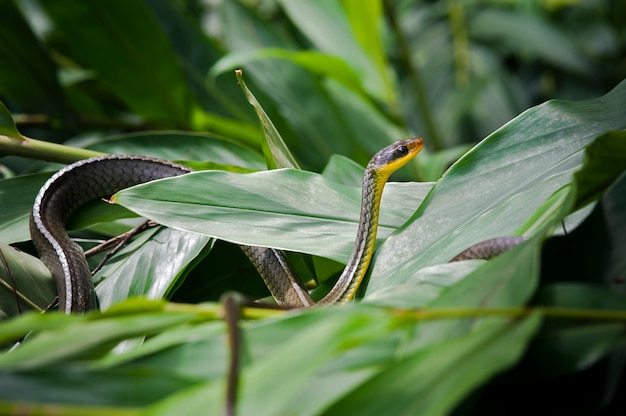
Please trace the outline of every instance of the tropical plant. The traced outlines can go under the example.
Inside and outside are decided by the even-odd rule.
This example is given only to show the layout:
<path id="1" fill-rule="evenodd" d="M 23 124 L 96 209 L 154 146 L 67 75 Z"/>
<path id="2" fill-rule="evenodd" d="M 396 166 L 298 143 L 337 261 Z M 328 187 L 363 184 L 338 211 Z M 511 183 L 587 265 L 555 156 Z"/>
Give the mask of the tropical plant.
<path id="1" fill-rule="evenodd" d="M 229 360 L 242 357 L 236 404 L 238 414 L 526 414 L 536 410 L 582 415 L 623 410 L 626 303 L 623 278 L 626 267 L 626 87 L 624 79 L 624 7 L 616 2 L 571 5 L 566 1 L 538 2 L 280 1 L 210 3 L 163 0 L 91 2 L 41 0 L 0 2 L 0 147 L 4 176 L 0 186 L 1 311 L 7 319 L 0 323 L 0 412 L 76 414 L 221 414 L 225 409 Z M 86 246 L 134 227 L 137 213 L 164 225 L 141 234 L 111 258 L 94 277 L 102 311 L 79 316 L 34 312 L 46 307 L 56 292 L 48 271 L 29 252 L 28 216 L 36 193 L 57 166 L 40 161 L 67 163 L 105 153 L 141 154 L 182 161 L 200 172 L 129 188 L 113 196 L 117 205 L 96 203 L 78 211 L 69 224 Z M 303 279 L 316 282 L 315 296 L 327 290 L 350 254 L 358 220 L 361 165 L 383 145 L 420 132 L 430 148 L 399 173 L 409 182 L 388 184 L 383 202 L 377 252 L 359 301 L 350 305 L 285 312 L 246 306 L 240 323 L 222 321 L 223 314 L 233 317 L 232 298 L 217 302 L 229 290 L 263 299 L 269 293 L 235 244 L 284 248 Z M 501 235 L 524 235 L 527 241 L 491 261 L 448 262 L 456 253 L 478 241 Z M 238 327 L 242 338 L 239 350 L 229 345 Z"/>

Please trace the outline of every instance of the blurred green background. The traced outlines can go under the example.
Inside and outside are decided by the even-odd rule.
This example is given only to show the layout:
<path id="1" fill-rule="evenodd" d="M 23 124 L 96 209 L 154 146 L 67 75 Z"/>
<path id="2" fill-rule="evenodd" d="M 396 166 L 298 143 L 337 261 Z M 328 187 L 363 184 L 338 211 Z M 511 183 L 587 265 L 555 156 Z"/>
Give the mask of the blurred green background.
<path id="1" fill-rule="evenodd" d="M 305 170 L 321 170 L 331 154 L 340 153 L 364 164 L 376 150 L 397 139 L 418 134 L 425 139 L 432 157 L 421 156 L 421 167 L 413 167 L 413 178 L 434 181 L 460 153 L 529 107 L 553 98 L 578 100 L 601 96 L 626 77 L 626 5 L 623 1 L 569 0 L 414 1 L 265 0 L 257 1 L 165 0 L 86 2 L 67 0 L 17 0 L 0 2 L 0 99 L 14 115 L 21 133 L 34 138 L 83 146 L 114 134 L 142 130 L 184 130 L 208 132 L 260 150 L 260 124 L 236 82 L 233 69 L 242 68 L 248 84 Z M 4 159 L 11 170 L 20 171 L 31 169 L 29 164 Z"/>

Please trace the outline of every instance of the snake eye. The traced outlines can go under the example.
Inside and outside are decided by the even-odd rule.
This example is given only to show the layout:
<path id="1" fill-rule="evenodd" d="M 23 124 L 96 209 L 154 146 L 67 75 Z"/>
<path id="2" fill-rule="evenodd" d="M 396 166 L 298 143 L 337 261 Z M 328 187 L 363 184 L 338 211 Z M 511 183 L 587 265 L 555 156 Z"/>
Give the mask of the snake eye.
<path id="1" fill-rule="evenodd" d="M 408 148 L 406 146 L 402 145 L 397 148 L 395 153 L 397 157 L 401 157 L 406 156 L 409 152 Z"/>

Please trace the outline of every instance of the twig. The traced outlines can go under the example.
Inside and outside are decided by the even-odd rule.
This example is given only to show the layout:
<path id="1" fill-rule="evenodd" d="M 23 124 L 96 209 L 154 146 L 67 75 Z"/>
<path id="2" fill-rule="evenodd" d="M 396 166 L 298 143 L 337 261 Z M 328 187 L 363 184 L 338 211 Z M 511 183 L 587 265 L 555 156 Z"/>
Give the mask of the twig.
<path id="1" fill-rule="evenodd" d="M 86 251 L 84 256 L 89 257 L 113 247 L 110 251 L 108 251 L 100 262 L 92 272 L 92 276 L 103 267 L 105 263 L 123 247 L 135 236 L 148 229 L 158 225 L 157 223 L 150 221 L 146 221 L 123 234 L 119 235 L 108 240 Z"/>

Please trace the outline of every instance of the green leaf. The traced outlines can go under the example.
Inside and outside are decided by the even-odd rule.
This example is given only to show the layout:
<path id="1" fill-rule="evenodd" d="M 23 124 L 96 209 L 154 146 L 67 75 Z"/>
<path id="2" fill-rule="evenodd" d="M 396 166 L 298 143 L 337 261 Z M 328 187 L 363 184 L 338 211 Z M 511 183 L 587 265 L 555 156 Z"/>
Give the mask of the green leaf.
<path id="1" fill-rule="evenodd" d="M 310 310 L 299 316 L 294 316 L 256 328 L 245 346 L 254 354 L 253 360 L 247 368 L 240 387 L 239 411 L 243 414 L 268 415 L 287 413 L 294 404 L 294 399 L 305 389 L 310 377 L 326 367 L 329 359 L 343 355 L 344 350 L 358 347 L 389 332 L 391 318 L 381 310 L 360 307 L 331 310 L 326 309 Z M 222 414 L 223 388 L 222 383 L 214 382 L 206 383 L 199 388 L 191 388 L 171 396 L 154 407 L 151 414 L 169 414 L 177 407 L 190 415 L 201 410 L 210 414 Z M 279 331 L 285 331 L 285 341 L 277 345 Z M 257 346 L 258 341 L 265 349 L 261 351 Z M 289 383 L 280 382 L 288 375 Z M 277 391 L 276 383 L 280 383 L 283 387 Z M 261 336 L 272 343 L 260 341 Z M 274 400 L 262 400 L 270 395 Z M 307 356 L 308 360 L 302 360 L 301 356 Z M 299 354 L 292 353 L 299 350 Z"/>
<path id="2" fill-rule="evenodd" d="M 393 414 L 398 415 L 437 415 L 448 414 L 462 398 L 490 377 L 515 363 L 524 352 L 525 346 L 538 328 L 541 321 L 537 315 L 518 321 L 492 323 L 461 338 L 452 339 L 401 358 L 367 382 L 355 389 L 327 410 L 324 414 L 333 415 L 343 415 L 353 413 L 363 415 Z"/>
<path id="3" fill-rule="evenodd" d="M 0 314 L 2 318 L 11 317 L 32 309 L 45 310 L 57 294 L 56 286 L 47 268 L 37 259 L 30 255 L 17 250 L 6 244 L 0 242 L 0 279 L 2 283 L 0 287 Z"/>
<path id="4" fill-rule="evenodd" d="M 192 116 L 192 122 L 195 130 L 204 131 L 209 131 L 218 136 L 226 137 L 241 143 L 255 147 L 259 147 L 259 140 L 258 127 L 252 123 L 245 123 L 237 120 L 233 120 L 199 110 L 194 110 Z"/>
<path id="5" fill-rule="evenodd" d="M 242 175 L 225 172 L 196 172 L 181 177 L 156 181 L 119 192 L 114 198 L 116 202 L 137 213 L 165 225 L 202 234 L 235 243 L 271 247 L 321 256 L 345 263 L 351 252 L 359 220 L 360 204 L 360 189 L 325 180 L 319 175 L 309 172 L 283 169 Z M 403 223 L 414 211 L 430 188 L 431 184 L 392 183 L 387 185 L 382 204 L 378 238 L 383 239 Z"/>
<path id="6" fill-rule="evenodd" d="M 271 120 L 267 115 L 260 104 L 252 93 L 248 88 L 243 80 L 242 71 L 238 70 L 236 73 L 238 81 L 243 91 L 249 102 L 254 108 L 261 123 L 263 130 L 262 144 L 264 155 L 270 169 L 283 168 L 290 168 L 299 169 L 299 165 L 291 153 Z"/>
<path id="7" fill-rule="evenodd" d="M 96 287 L 100 308 L 104 311 L 114 304 L 131 297 L 144 297 L 150 299 L 162 299 L 185 273 L 186 269 L 202 252 L 209 241 L 207 237 L 197 234 L 168 229 L 157 228 L 144 233 L 122 248 L 119 253 L 112 257 L 94 277 L 95 283 L 102 282 Z"/>
<path id="8" fill-rule="evenodd" d="M 0 372 L 0 385 L 4 386 L 0 394 L 0 398 L 11 403 L 29 403 L 29 409 L 37 408 L 35 402 L 40 403 L 42 408 L 49 409 L 50 403 L 55 403 L 55 411 L 59 414 L 78 414 L 127 416 L 140 414 L 138 407 L 145 406 L 168 395 L 197 383 L 196 380 L 184 378 L 170 373 L 166 375 L 162 371 L 154 372 L 139 368 L 114 369 L 107 371 L 78 371 L 74 368 L 62 367 L 61 368 L 36 370 L 25 372 Z M 75 405 L 63 405 L 63 403 L 84 403 L 84 407 Z M 98 386 L 96 391 L 93 386 Z"/>
<path id="9" fill-rule="evenodd" d="M 342 85 L 329 79 L 322 79 L 298 65 L 287 61 L 263 60 L 244 67 L 247 82 L 254 85 L 254 93 L 263 101 L 263 107 L 299 162 L 311 169 L 321 169 L 331 154 L 337 153 L 342 154 L 364 164 L 374 152 L 394 141 L 409 135 L 391 121 L 385 113 L 371 103 Z M 240 53 L 261 48 L 280 48 L 288 50 L 298 50 L 297 41 L 237 2 L 225 2 L 221 8 L 225 42 L 230 52 Z"/>
<path id="10" fill-rule="evenodd" d="M 226 165 L 221 167 L 231 169 L 232 165 L 254 170 L 265 169 L 265 164 L 262 158 L 257 152 L 231 141 L 200 133 L 176 132 L 144 132 L 101 138 L 95 143 L 91 143 L 88 147 L 97 151 L 115 154 L 136 154 L 157 157 L 169 160 L 191 160 L 219 162 Z M 0 214 L 0 242 L 11 243 L 29 240 L 28 220 L 36 194 L 51 174 L 35 174 L 0 181 L 0 204 L 4 207 Z M 111 217 L 112 207 L 108 204 L 97 204 L 90 208 L 79 211 L 71 220 L 71 225 L 76 228 L 82 228 L 96 222 L 126 217 L 118 215 Z M 123 229 L 116 228 L 115 233 L 126 231 L 130 227 L 123 227 Z"/>
<path id="11" fill-rule="evenodd" d="M 229 353 L 226 343 L 225 325 L 223 321 L 214 321 L 200 324 L 187 323 L 171 328 L 145 340 L 141 347 L 123 351 L 116 351 L 106 356 L 96 364 L 99 369 L 111 369 L 123 366 L 128 363 L 134 363 L 147 371 L 159 371 L 168 372 L 173 361 L 179 362 L 176 368 L 176 374 L 183 377 L 193 379 L 219 379 L 224 376 Z M 210 356 L 212 360 L 205 360 L 200 357 Z"/>
<path id="12" fill-rule="evenodd" d="M 593 201 L 597 200 L 604 192 L 626 169 L 626 131 L 613 131 L 602 135 L 595 140 L 586 150 L 586 154 L 585 162 L 582 169 L 576 173 L 576 179 L 578 186 L 577 207 L 582 207 Z"/>
<path id="13" fill-rule="evenodd" d="M 560 308 L 582 308 L 606 310 L 626 310 L 626 297 L 622 294 L 612 291 L 608 288 L 581 283 L 571 282 L 564 282 L 545 285 L 538 292 L 533 300 L 533 304 L 544 306 Z"/>
<path id="14" fill-rule="evenodd" d="M 279 59 L 291 62 L 301 66 L 311 72 L 318 75 L 332 78 L 357 93 L 363 93 L 363 89 L 356 75 L 346 62 L 340 58 L 334 56 L 312 51 L 292 51 L 280 48 L 261 48 L 252 50 L 233 53 L 225 56 L 216 63 L 209 72 L 209 76 L 214 78 L 223 73 L 240 68 L 244 65 L 248 65 L 256 61 L 266 59 Z"/>
<path id="15" fill-rule="evenodd" d="M 626 212 L 626 171 L 620 176 L 596 205 L 591 213 L 574 231 L 564 236 L 557 236 L 547 241 L 544 251 L 544 259 L 542 263 L 542 278 L 543 282 L 568 281 L 585 281 L 614 286 L 616 290 L 623 290 L 621 283 L 626 266 L 626 259 L 623 254 L 626 250 L 626 224 L 623 219 Z M 603 175 L 597 179 L 604 179 Z"/>
<path id="16" fill-rule="evenodd" d="M 584 149 L 599 135 L 607 131 L 626 127 L 623 109 L 626 105 L 626 81 L 603 97 L 581 102 L 551 101 L 528 110 L 492 134 L 466 154 L 450 168 L 433 189 L 408 224 L 386 240 L 375 256 L 368 289 L 373 291 L 383 286 L 387 280 L 396 282 L 409 279 L 416 270 L 447 261 L 459 252 L 475 243 L 493 237 L 510 235 L 534 213 L 556 191 L 573 180 L 573 172 L 582 166 Z M 553 218 L 553 225 L 569 213 L 565 211 L 558 214 L 562 217 Z"/>
<path id="17" fill-rule="evenodd" d="M 395 88 L 389 67 L 390 65 L 387 59 L 387 52 L 383 41 L 384 29 L 383 1 L 377 1 L 361 2 L 350 0 L 342 0 L 341 2 L 349 22 L 353 35 L 363 52 L 368 55 L 369 59 L 375 67 L 379 75 L 384 81 L 387 87 L 387 92 L 391 98 L 395 92 Z"/>
<path id="18" fill-rule="evenodd" d="M 0 241 L 7 243 L 12 243 L 30 240 L 30 235 L 28 227 L 28 223 L 35 197 L 38 191 L 49 177 L 51 174 L 34 174 L 6 179 L 0 181 L 0 204 L 3 208 L 0 212 Z"/>
<path id="19" fill-rule="evenodd" d="M 428 302 L 425 306 L 431 308 L 499 308 L 514 307 L 524 305 L 533 295 L 538 285 L 540 265 L 540 239 L 535 238 L 511 249 L 500 256 L 487 262 L 483 262 L 482 266 L 471 272 L 463 279 L 453 284 L 438 297 Z M 435 344 L 453 336 L 461 335 L 491 322 L 492 318 L 473 318 L 469 319 L 450 319 L 425 323 L 419 328 L 414 340 L 415 345 L 428 345 Z"/>
<path id="20" fill-rule="evenodd" d="M 3 135 L 14 138 L 19 138 L 22 136 L 17 129 L 15 123 L 11 114 L 2 102 L 0 102 L 0 134 Z"/>
<path id="21" fill-rule="evenodd" d="M 67 321 L 67 325 L 49 330 L 44 330 L 30 337 L 28 341 L 17 348 L 0 356 L 0 367 L 7 369 L 29 369 L 55 366 L 63 362 L 79 359 L 85 360 L 100 357 L 124 339 L 152 334 L 160 332 L 167 328 L 179 325 L 192 319 L 195 315 L 182 313 L 174 314 L 151 313 L 147 312 L 130 314 L 124 316 L 114 315 L 104 316 L 100 319 L 92 321 L 82 319 L 77 315 L 72 319 Z"/>
<path id="22" fill-rule="evenodd" d="M 421 176 L 424 180 L 433 181 L 438 181 L 448 168 L 465 153 L 470 150 L 471 147 L 467 145 L 463 145 L 459 146 L 456 146 L 432 153 L 421 152 L 419 160 L 419 165 Z"/>
<path id="23" fill-rule="evenodd" d="M 207 83 L 205 77 L 207 71 L 225 52 L 220 43 L 214 39 L 203 24 L 201 15 L 192 3 L 179 4 L 161 0 L 151 0 L 146 2 L 164 30 L 181 65 L 185 77 L 201 108 L 194 109 L 192 122 L 195 130 L 205 130 L 252 145 L 258 145 L 259 141 L 257 124 L 253 112 L 247 107 L 245 98 L 241 95 L 233 73 L 229 73 L 212 83 Z"/>
<path id="24" fill-rule="evenodd" d="M 205 133 L 197 133 L 177 131 L 153 131 L 118 135 L 99 139 L 97 143 L 87 145 L 91 149 L 113 154 L 134 154 L 150 156 L 168 160 L 215 162 L 219 164 L 237 166 L 257 170 L 265 170 L 265 164 L 260 154 L 248 147 L 229 140 Z"/>
<path id="25" fill-rule="evenodd" d="M 256 360 L 248 369 L 242 383 L 240 407 L 242 414 L 253 413 L 260 415 L 272 415 L 284 413 L 284 408 L 289 405 L 300 390 L 306 386 L 309 378 L 326 367 L 329 359 L 342 355 L 344 348 L 353 349 L 379 337 L 389 330 L 389 318 L 384 316 L 380 311 L 360 308 L 360 310 L 342 311 L 335 311 L 325 319 L 318 319 L 304 330 L 302 328 L 264 359 Z M 273 394 L 274 400 L 268 402 L 261 399 L 275 391 L 275 385 L 288 374 L 291 374 L 289 383 L 284 384 L 279 394 Z M 303 361 L 299 355 L 290 353 L 296 350 L 309 359 Z M 293 368 L 299 368 L 295 374 Z M 264 403 L 263 407 L 258 405 Z"/>
<path id="26" fill-rule="evenodd" d="M 461 262 L 447 263 L 423 268 L 412 273 L 410 279 L 399 281 L 390 281 L 375 290 L 368 290 L 364 297 L 362 302 L 391 307 L 405 307 L 416 308 L 425 307 L 467 276 L 481 265 L 480 261 L 472 262 Z"/>
<path id="27" fill-rule="evenodd" d="M 364 167 L 345 157 L 340 155 L 332 156 L 322 172 L 322 176 L 338 183 L 350 186 L 360 186 L 362 182 Z"/>
<path id="28" fill-rule="evenodd" d="M 380 39 L 382 18 L 380 2 L 372 2 L 368 5 L 356 4 L 352 7 L 343 8 L 341 3 L 332 1 L 323 1 L 313 2 L 294 0 L 280 2 L 283 8 L 290 18 L 304 34 L 320 51 L 342 58 L 354 71 L 359 77 L 362 87 L 374 97 L 389 104 L 395 104 L 394 90 L 390 77 L 387 72 L 389 67 L 384 64 L 384 55 L 380 53 L 382 44 Z M 372 38 L 376 40 L 371 44 L 363 44 Z M 364 27 L 367 27 L 368 36 L 363 35 Z M 367 49 L 372 47 L 373 51 L 368 54 Z M 352 30 L 356 30 L 356 36 Z"/>
<path id="29" fill-rule="evenodd" d="M 161 121 L 180 127 L 189 126 L 191 111 L 194 102 L 183 74 L 178 60 L 163 30 L 147 5 L 139 1 L 85 3 L 62 0 L 46 1 L 41 3 L 63 41 L 72 53 L 73 58 L 97 72 L 97 77 L 135 113 L 150 120 Z"/>
<path id="30" fill-rule="evenodd" d="M 69 317 L 69 315 L 54 313 L 44 314 L 31 312 L 23 314 L 10 320 L 4 320 L 0 322 L 0 341 L 3 345 L 8 342 L 12 342 L 19 341 L 31 332 L 45 330 L 49 330 L 57 328 L 63 328 L 72 323 L 78 317 Z"/>

